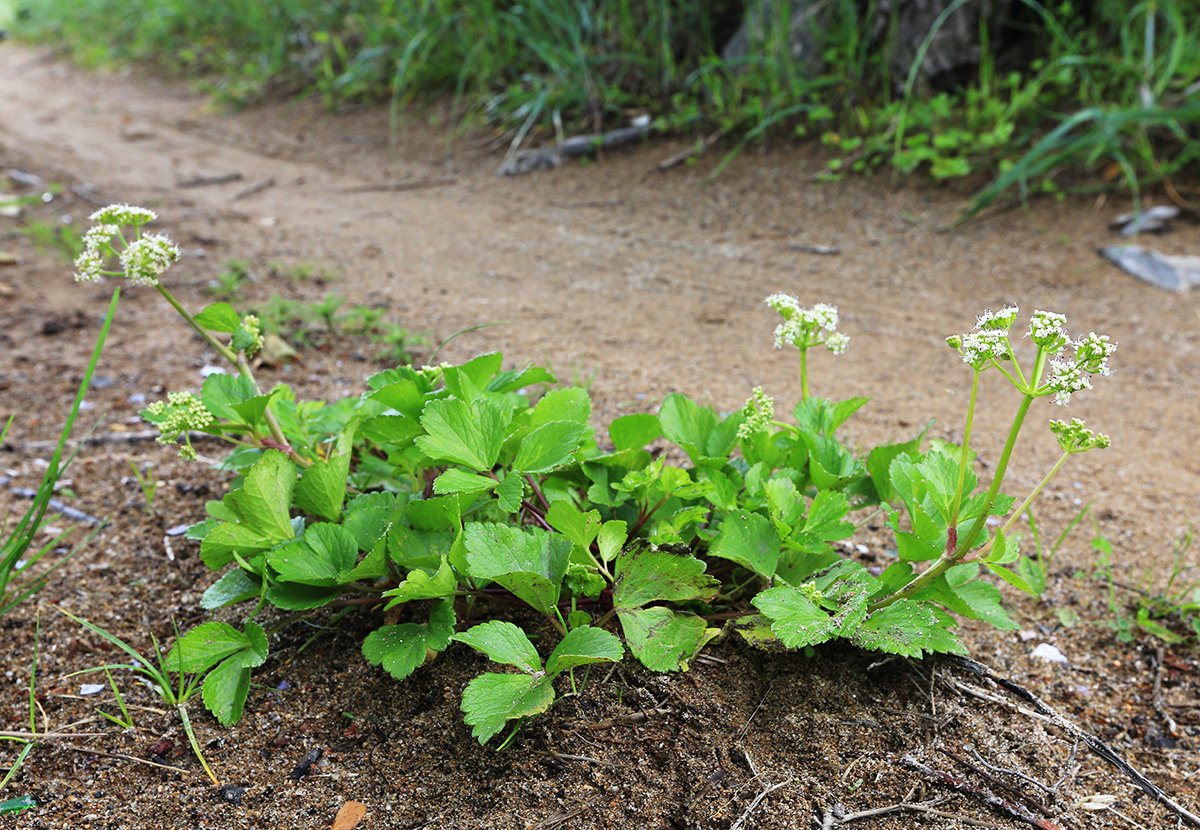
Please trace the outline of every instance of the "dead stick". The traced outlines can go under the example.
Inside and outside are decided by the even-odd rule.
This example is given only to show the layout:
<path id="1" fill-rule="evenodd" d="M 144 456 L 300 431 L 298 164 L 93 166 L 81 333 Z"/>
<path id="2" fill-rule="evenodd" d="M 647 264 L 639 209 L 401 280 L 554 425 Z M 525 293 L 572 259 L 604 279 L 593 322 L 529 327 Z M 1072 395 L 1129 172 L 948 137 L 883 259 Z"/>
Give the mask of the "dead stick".
<path id="1" fill-rule="evenodd" d="M 898 760 L 901 765 L 914 770 L 932 779 L 947 785 L 956 791 L 976 796 L 992 807 L 1002 811 L 1011 817 L 1029 824 L 1041 830 L 1061 830 L 1058 825 L 1032 815 L 1022 806 L 998 797 L 964 780 L 955 777 L 920 762 L 910 755 L 906 754 Z"/>
<path id="2" fill-rule="evenodd" d="M 176 182 L 176 188 L 190 188 L 219 185 L 241 180 L 243 177 L 241 173 L 235 172 L 226 174 L 214 176 L 201 176 L 186 180 Z"/>
<path id="3" fill-rule="evenodd" d="M 944 748 L 939 748 L 940 752 L 966 768 L 975 773 L 1015 798 L 1024 798 L 1026 803 L 1048 818 L 1052 818 L 1054 813 L 1039 803 L 1033 800 L 986 770 L 976 766 L 960 756 Z"/>
<path id="4" fill-rule="evenodd" d="M 959 656 L 952 656 L 947 659 L 975 675 L 989 679 L 1009 692 L 1031 704 L 1057 727 L 1082 741 L 1099 756 L 1122 772 L 1150 796 L 1194 827 L 1200 827 L 1200 817 L 1180 805 L 1119 756 L 1108 744 L 1067 720 L 1035 695 L 1014 682 L 998 676 L 981 663 Z"/>
<path id="5" fill-rule="evenodd" d="M 1162 681 L 1164 662 L 1164 647 L 1159 645 L 1156 651 L 1155 664 L 1156 668 L 1153 686 L 1152 699 L 1155 712 L 1165 721 L 1172 736 L 1178 736 L 1177 725 L 1173 718 L 1166 711 L 1163 706 L 1162 689 Z"/>
<path id="6" fill-rule="evenodd" d="M 694 157 L 700 156 L 711 146 L 721 140 L 725 134 L 725 130 L 718 130 L 705 137 L 703 141 L 694 144 L 687 149 L 663 160 L 657 166 L 658 171 L 666 171 Z"/>
<path id="7" fill-rule="evenodd" d="M 67 744 L 62 744 L 62 748 L 80 753 L 123 760 L 146 765 L 161 769 L 169 770 L 190 775 L 190 771 L 186 769 L 118 753 L 111 753 L 95 749 Z"/>
<path id="8" fill-rule="evenodd" d="M 230 197 L 230 201 L 237 201 L 247 197 L 275 185 L 275 181 L 274 177 L 268 177 L 245 187 L 237 191 Z"/>
<path id="9" fill-rule="evenodd" d="M 795 778 L 790 778 L 775 785 L 768 787 L 757 795 L 740 817 L 730 828 L 730 830 L 738 830 L 763 799 L 772 792 L 792 782 Z"/>

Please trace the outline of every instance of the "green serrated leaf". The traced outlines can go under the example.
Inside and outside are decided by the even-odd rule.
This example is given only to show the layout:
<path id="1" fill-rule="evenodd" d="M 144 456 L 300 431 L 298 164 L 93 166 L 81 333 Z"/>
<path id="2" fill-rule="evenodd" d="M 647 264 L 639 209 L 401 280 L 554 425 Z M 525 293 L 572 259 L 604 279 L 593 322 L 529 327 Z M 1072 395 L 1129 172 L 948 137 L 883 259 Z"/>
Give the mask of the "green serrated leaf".
<path id="1" fill-rule="evenodd" d="M 399 502 L 395 494 L 386 492 L 375 492 L 358 495 L 346 505 L 341 521 L 342 525 L 354 538 L 360 550 L 372 551 L 386 532 L 390 523 L 396 520 L 399 512 Z"/>
<path id="2" fill-rule="evenodd" d="M 289 582 L 277 581 L 269 584 L 266 594 L 267 601 L 279 608 L 290 611 L 300 611 L 323 607 L 341 595 L 341 587 L 328 588 Z"/>
<path id="3" fill-rule="evenodd" d="M 318 523 L 308 528 L 303 536 L 287 544 L 276 547 L 267 554 L 267 561 L 283 581 L 321 587 L 332 587 L 342 584 L 343 576 L 353 570 L 357 559 L 358 547 L 352 535 L 339 525 L 328 523 Z"/>
<path id="4" fill-rule="evenodd" d="M 434 482 L 434 492 L 440 495 L 452 493 L 461 493 L 470 496 L 493 489 L 497 486 L 497 481 L 489 477 L 475 473 L 469 473 L 457 468 L 451 468 L 442 473 Z"/>
<path id="5" fill-rule="evenodd" d="M 207 622 L 194 628 L 179 638 L 170 651 L 165 662 L 172 670 L 193 673 L 203 672 L 229 656 L 251 646 L 250 637 L 225 622 Z"/>
<path id="6" fill-rule="evenodd" d="M 230 726 L 238 721 L 242 715 L 250 684 L 250 669 L 242 664 L 236 657 L 231 657 L 212 669 L 205 677 L 202 688 L 202 697 L 204 704 L 223 726 Z"/>
<path id="7" fill-rule="evenodd" d="M 407 506 L 406 515 L 413 528 L 432 531 L 451 530 L 458 531 L 461 527 L 461 514 L 462 508 L 457 493 L 444 496 L 410 501 Z"/>
<path id="8" fill-rule="evenodd" d="M 405 570 L 420 568 L 432 570 L 438 569 L 443 558 L 449 554 L 457 534 L 449 531 L 438 531 L 418 530 L 400 525 L 394 525 L 388 537 L 388 549 L 391 560 Z"/>
<path id="9" fill-rule="evenodd" d="M 522 629 L 508 621 L 493 620 L 473 627 L 464 632 L 454 635 L 451 639 L 465 644 L 483 653 L 494 662 L 514 666 L 530 674 L 542 673 L 542 662 L 536 650 Z"/>
<path id="10" fill-rule="evenodd" d="M 627 540 L 628 534 L 626 521 L 612 520 L 604 523 L 601 527 L 597 539 L 601 560 L 606 563 L 610 562 L 617 557 Z"/>
<path id="11" fill-rule="evenodd" d="M 299 508 L 307 512 L 335 522 L 340 519 L 346 492 L 353 442 L 357 427 L 350 425 L 338 436 L 335 448 L 328 458 L 317 460 L 302 473 L 295 490 L 294 501 Z"/>
<path id="12" fill-rule="evenodd" d="M 548 681 L 523 674 L 506 674 L 486 673 L 473 679 L 464 690 L 461 705 L 465 722 L 472 727 L 472 734 L 482 745 L 501 730 L 510 719 L 529 717 L 545 711 L 554 703 L 554 690 Z"/>
<path id="13" fill-rule="evenodd" d="M 614 607 L 630 609 L 655 601 L 682 601 L 694 599 L 709 600 L 716 594 L 719 584 L 715 579 L 705 574 L 705 564 L 688 553 L 649 546 L 643 546 L 624 553 L 616 559 L 615 573 L 616 579 L 613 595 Z"/>
<path id="14" fill-rule="evenodd" d="M 512 413 L 491 400 L 479 399 L 469 404 L 456 398 L 430 401 L 422 412 L 421 423 L 427 434 L 416 439 L 416 444 L 429 458 L 446 460 L 480 471 L 489 471 L 496 463 Z"/>
<path id="15" fill-rule="evenodd" d="M 591 415 L 591 402 L 586 390 L 578 387 L 549 390 L 538 402 L 531 414 L 531 425 L 536 428 L 555 421 L 572 421 L 586 426 Z"/>
<path id="16" fill-rule="evenodd" d="M 639 413 L 619 417 L 613 420 L 608 429 L 609 435 L 617 451 L 643 448 L 662 435 L 663 431 L 658 416 L 650 413 Z"/>
<path id="17" fill-rule="evenodd" d="M 805 500 L 798 490 L 795 483 L 789 478 L 777 476 L 767 481 L 764 488 L 767 498 L 767 505 L 771 522 L 774 524 L 779 534 L 785 536 L 790 535 L 791 531 L 799 526 L 805 510 Z"/>
<path id="18" fill-rule="evenodd" d="M 214 302 L 195 315 L 194 319 L 201 326 L 211 331 L 230 333 L 236 330 L 241 324 L 241 318 L 238 313 L 228 302 Z"/>
<path id="19" fill-rule="evenodd" d="M 295 467 L 283 453 L 272 450 L 263 454 L 248 472 L 241 488 L 226 495 L 223 500 L 224 507 L 239 518 L 239 524 L 225 523 L 213 529 L 201 544 L 201 554 L 205 564 L 214 569 L 219 569 L 233 560 L 233 552 L 248 558 L 294 536 L 294 532 L 289 512 L 295 480 Z"/>
<path id="20" fill-rule="evenodd" d="M 971 616 L 989 623 L 999 630 L 1015 630 L 1020 627 L 1008 615 L 1002 605 L 1002 598 L 997 588 L 990 583 L 974 580 L 953 588 L 953 593 L 969 607 Z"/>
<path id="21" fill-rule="evenodd" d="M 252 380 L 240 375 L 214 374 L 206 378 L 201 389 L 201 397 L 206 409 L 219 419 L 242 424 L 242 419 L 233 408 L 234 405 L 246 402 L 258 396 L 258 392 Z"/>
<path id="22" fill-rule="evenodd" d="M 505 477 L 497 487 L 495 491 L 498 507 L 504 512 L 510 514 L 517 512 L 520 508 L 524 490 L 523 482 L 520 476 L 514 473 Z"/>
<path id="23" fill-rule="evenodd" d="M 769 589 L 756 595 L 751 603 L 772 621 L 771 629 L 787 648 L 799 648 L 824 642 L 835 636 L 836 627 L 829 614 L 814 602 L 809 595 L 799 589 L 785 586 Z"/>
<path id="24" fill-rule="evenodd" d="M 563 534 L 576 545 L 585 549 L 589 548 L 601 529 L 601 521 L 599 512 L 595 510 L 584 513 L 567 500 L 563 499 L 554 502 L 544 517 L 551 527 Z"/>
<path id="25" fill-rule="evenodd" d="M 553 615 L 573 545 L 566 537 L 535 529 L 525 529 L 492 523 L 470 523 L 464 529 L 463 539 L 466 550 L 466 563 L 469 575 L 495 581 L 547 616 Z"/>
<path id="26" fill-rule="evenodd" d="M 581 626 L 571 630 L 558 645 L 547 660 L 546 671 L 548 675 L 554 675 L 581 665 L 602 662 L 619 662 L 625 653 L 619 638 L 603 629 L 586 626 Z"/>
<path id="27" fill-rule="evenodd" d="M 222 607 L 257 598 L 261 591 L 261 584 L 252 579 L 242 568 L 236 568 L 228 571 L 205 591 L 201 599 L 201 606 L 207 610 L 212 610 Z"/>
<path id="28" fill-rule="evenodd" d="M 744 509 L 739 509 L 727 514 L 721 523 L 717 537 L 713 540 L 710 550 L 711 555 L 734 561 L 768 579 L 775 575 L 780 553 L 780 538 L 770 520 L 760 514 Z"/>
<path id="29" fill-rule="evenodd" d="M 396 680 L 404 679 L 425 662 L 428 654 L 427 649 L 443 651 L 449 643 L 454 623 L 454 614 L 451 601 L 443 601 L 436 604 L 431 611 L 429 623 L 425 625 L 410 623 L 393 626 L 383 626 L 370 633 L 365 639 L 362 648 L 363 656 L 373 665 L 380 665 Z"/>
<path id="30" fill-rule="evenodd" d="M 946 627 L 948 621 L 942 618 L 927 604 L 907 599 L 902 599 L 870 615 L 852 636 L 851 641 L 860 647 L 904 656 L 920 658 L 925 653 L 948 653 L 963 654 L 967 653 L 965 648 Z"/>
<path id="31" fill-rule="evenodd" d="M 689 663 L 702 646 L 718 633 L 718 629 L 708 629 L 703 619 L 690 613 L 676 611 L 665 607 L 658 606 L 649 608 L 618 608 L 618 615 L 626 641 L 632 653 L 651 671 L 686 671 Z"/>
<path id="32" fill-rule="evenodd" d="M 431 574 L 421 569 L 411 570 L 404 581 L 397 587 L 384 593 L 383 596 L 392 598 L 386 608 L 390 609 L 399 604 L 413 600 L 440 598 L 452 596 L 457 586 L 457 580 L 447 560 L 443 559 L 437 571 Z"/>
<path id="33" fill-rule="evenodd" d="M 522 440 L 512 463 L 512 468 L 515 472 L 526 473 L 543 473 L 568 463 L 578 449 L 587 429 L 586 425 L 573 421 L 551 421 L 533 430 Z"/>

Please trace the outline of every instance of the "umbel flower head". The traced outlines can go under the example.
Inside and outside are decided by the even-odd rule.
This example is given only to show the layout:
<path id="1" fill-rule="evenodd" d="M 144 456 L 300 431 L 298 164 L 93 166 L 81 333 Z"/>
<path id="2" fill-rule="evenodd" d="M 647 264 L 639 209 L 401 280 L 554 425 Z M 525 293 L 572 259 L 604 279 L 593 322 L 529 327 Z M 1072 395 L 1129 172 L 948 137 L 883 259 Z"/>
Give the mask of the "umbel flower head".
<path id="1" fill-rule="evenodd" d="M 848 345 L 849 337 L 836 331 L 838 323 L 838 311 L 836 306 L 820 303 L 809 309 L 801 307 L 797 298 L 789 294 L 775 293 L 766 298 L 766 303 L 783 317 L 783 321 L 775 329 L 775 348 L 781 348 L 785 345 L 793 345 L 803 351 L 817 345 L 823 345 L 834 354 L 842 354 Z"/>
<path id="2" fill-rule="evenodd" d="M 1084 421 L 1079 419 L 1072 419 L 1070 423 L 1060 420 L 1051 420 L 1048 427 L 1055 436 L 1060 447 L 1065 453 L 1072 454 L 1080 453 L 1092 449 L 1106 449 L 1112 444 L 1108 435 L 1095 432 L 1087 428 Z"/>
<path id="3" fill-rule="evenodd" d="M 93 213 L 90 218 L 97 223 L 85 233 L 83 238 L 84 248 L 75 261 L 77 281 L 98 281 L 107 275 L 123 275 L 135 284 L 157 285 L 159 275 L 181 256 L 178 247 L 166 236 L 159 234 L 142 234 L 141 227 L 157 218 L 154 212 L 144 208 L 121 204 L 108 206 Z M 111 256 L 117 257 L 121 271 L 104 271 L 105 262 Z M 126 241 L 121 227 L 132 226 L 137 234 L 132 241 Z M 119 251 L 114 243 L 122 243 Z"/>

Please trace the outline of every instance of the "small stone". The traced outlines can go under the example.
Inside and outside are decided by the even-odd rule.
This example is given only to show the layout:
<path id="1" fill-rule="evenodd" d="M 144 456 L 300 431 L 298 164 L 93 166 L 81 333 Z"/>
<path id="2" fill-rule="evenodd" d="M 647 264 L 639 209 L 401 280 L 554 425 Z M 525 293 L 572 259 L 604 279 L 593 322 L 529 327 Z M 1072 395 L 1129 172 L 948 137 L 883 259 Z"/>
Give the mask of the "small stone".
<path id="1" fill-rule="evenodd" d="M 241 804 L 245 792 L 244 788 L 228 784 L 222 786 L 220 792 L 222 800 L 228 803 L 236 806 Z"/>

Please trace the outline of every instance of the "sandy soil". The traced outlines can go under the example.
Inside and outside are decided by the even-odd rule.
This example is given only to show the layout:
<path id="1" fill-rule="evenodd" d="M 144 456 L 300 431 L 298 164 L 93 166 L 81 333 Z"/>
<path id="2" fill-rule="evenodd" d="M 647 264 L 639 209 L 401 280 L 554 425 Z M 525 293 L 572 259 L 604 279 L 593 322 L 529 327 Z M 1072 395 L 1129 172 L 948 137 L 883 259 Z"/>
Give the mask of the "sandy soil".
<path id="1" fill-rule="evenodd" d="M 1164 581 L 1175 541 L 1199 519 L 1200 301 L 1138 284 L 1096 256 L 1125 200 L 1042 202 L 948 231 L 962 194 L 879 179 L 816 185 L 820 159 L 794 147 L 748 151 L 710 183 L 714 157 L 661 174 L 654 165 L 687 145 L 680 139 L 512 180 L 492 176 L 501 159 L 476 136 L 449 142 L 435 112 L 412 115 L 390 137 L 386 110 L 328 114 L 311 101 L 221 114 L 185 86 L 137 73 L 82 72 L 44 52 L 0 45 L 0 170 L 19 169 L 67 187 L 54 201 L 0 226 L 0 247 L 20 260 L 0 269 L 0 417 L 18 416 L 0 456 L 0 509 L 21 507 L 8 486 L 36 487 L 40 442 L 54 437 L 90 351 L 110 289 L 75 285 L 61 256 L 37 252 L 16 228 L 31 221 L 83 223 L 95 200 L 150 205 L 187 256 L 171 273 L 183 299 L 197 309 L 227 259 L 248 259 L 256 276 L 241 305 L 281 296 L 314 301 L 332 290 L 438 342 L 467 327 L 501 322 L 456 338 L 442 354 L 449 361 L 500 348 L 511 363 L 547 362 L 564 378 L 590 379 L 599 424 L 681 392 L 732 410 L 759 384 L 783 402 L 799 393 L 793 356 L 771 350 L 772 313 L 762 299 L 776 290 L 839 305 L 850 351 L 814 362 L 815 394 L 874 398 L 846 430 L 865 445 L 907 437 L 936 417 L 931 437 L 959 438 L 970 376 L 943 342 L 1005 302 L 1064 312 L 1074 332 L 1106 332 L 1119 342 L 1114 374 L 1061 410 L 1040 401 L 1033 418 L 1080 417 L 1113 437 L 1113 449 L 1076 459 L 1044 497 L 1044 530 L 1054 535 L 1089 500 L 1122 581 Z M 33 794 L 42 806 L 3 821 L 24 827 L 330 827 L 343 801 L 367 804 L 363 827 L 804 827 L 819 826 L 837 802 L 854 811 L 945 797 L 932 810 L 863 818 L 858 827 L 1028 826 L 972 795 L 958 795 L 900 762 L 904 754 L 1015 800 L 941 751 L 973 746 L 987 762 L 1059 787 L 1051 794 L 1011 776 L 1005 782 L 1047 806 L 1046 827 L 1130 826 L 1113 812 L 1082 809 L 1080 799 L 1111 793 L 1115 809 L 1145 827 L 1175 826 L 1175 818 L 1068 736 L 1010 705 L 973 698 L 960 684 L 988 687 L 937 660 L 872 668 L 873 656 L 831 647 L 812 658 L 755 653 L 729 637 L 688 675 L 656 677 L 628 664 L 531 724 L 504 753 L 476 747 L 457 710 L 459 691 L 481 662 L 461 648 L 399 685 L 356 655 L 367 619 L 345 621 L 298 654 L 313 630 L 295 625 L 279 636 L 240 726 L 224 731 L 197 706 L 194 715 L 220 777 L 246 792 L 231 801 L 207 785 L 172 718 L 147 697 L 134 731 L 96 719 L 73 729 L 101 735 L 43 741 L 0 797 Z M 40 597 L 0 620 L 8 644 L 0 729 L 26 727 L 35 614 L 42 608 L 38 698 L 53 730 L 93 714 L 70 672 L 104 663 L 103 644 L 48 608 L 55 603 L 140 641 L 203 619 L 198 596 L 213 578 L 183 541 L 164 546 L 166 528 L 198 519 L 225 479 L 148 444 L 111 441 L 85 447 L 70 475 L 78 509 L 114 520 Z M 1103 738 L 1194 812 L 1200 773 L 1195 651 L 1116 641 L 1085 529 L 1067 539 L 1052 587 L 1041 603 L 1012 595 L 1013 616 L 1032 637 L 966 627 L 972 653 Z M 102 436 L 139 430 L 135 396 L 198 388 L 206 356 L 155 295 L 127 291 L 84 420 L 103 414 Z M 373 370 L 370 342 L 338 337 L 269 375 L 312 397 L 354 394 Z M 1017 495 L 1036 483 L 1058 454 L 1049 433 L 1035 426 L 1023 439 L 1006 490 Z M 1017 402 L 995 383 L 986 386 L 977 427 L 984 464 L 994 460 Z M 153 517 L 141 510 L 129 459 L 163 479 Z M 1200 251 L 1200 227 L 1187 222 L 1152 245 L 1170 254 Z M 332 282 L 290 280 L 277 272 L 309 262 L 338 273 Z M 166 771 L 135 762 L 165 735 L 174 742 Z M 328 750 L 315 774 L 294 782 L 288 773 L 314 747 Z M 1068 668 L 1029 657 L 1038 643 L 1053 643 L 1073 661 Z M 179 188 L 189 178 L 241 174 L 225 185 Z M 791 244 L 839 246 L 836 257 L 796 252 Z M 1082 622 L 1063 628 L 1054 611 L 1074 608 Z M 236 201 L 240 189 L 270 177 L 273 185 Z"/>

